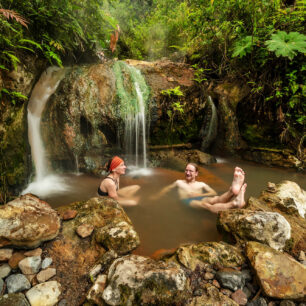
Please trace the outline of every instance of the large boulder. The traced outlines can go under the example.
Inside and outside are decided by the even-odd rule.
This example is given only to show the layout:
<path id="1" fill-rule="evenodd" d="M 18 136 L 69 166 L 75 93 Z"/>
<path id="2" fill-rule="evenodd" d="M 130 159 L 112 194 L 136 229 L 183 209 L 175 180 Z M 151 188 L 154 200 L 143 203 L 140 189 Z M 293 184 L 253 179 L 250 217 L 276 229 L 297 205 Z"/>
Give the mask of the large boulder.
<path id="1" fill-rule="evenodd" d="M 245 210 L 228 210 L 220 213 L 218 221 L 219 227 L 228 232 L 232 233 L 238 241 L 257 241 L 266 244 L 275 249 L 280 250 L 284 249 L 288 240 L 291 238 L 291 228 L 289 223 L 283 216 L 276 212 L 268 212 Z"/>
<path id="2" fill-rule="evenodd" d="M 263 190 L 259 198 L 250 197 L 247 204 L 247 209 L 252 211 L 275 212 L 283 216 L 288 222 L 291 228 L 291 238 L 287 243 L 286 250 L 297 257 L 301 250 L 306 250 L 306 225 L 305 218 L 301 216 L 305 215 L 305 191 L 300 188 L 296 183 L 288 181 L 283 181 L 278 184 L 268 183 L 267 189 Z"/>
<path id="3" fill-rule="evenodd" d="M 245 262 L 245 258 L 242 252 L 237 248 L 224 242 L 207 242 L 205 243 L 201 243 L 188 245 L 184 245 L 179 247 L 176 252 L 176 256 L 179 262 L 189 269 L 194 271 L 198 266 L 203 267 L 208 266 L 212 266 L 216 265 L 226 267 L 234 267 L 241 266 Z"/>
<path id="4" fill-rule="evenodd" d="M 130 241 L 123 241 L 120 235 L 125 233 L 124 230 L 128 228 L 131 233 L 133 230 L 130 220 L 120 205 L 112 199 L 107 197 L 96 197 L 86 201 L 76 202 L 69 205 L 57 208 L 58 212 L 61 216 L 67 216 L 67 212 L 76 211 L 77 213 L 73 214 L 74 218 L 69 218 L 63 222 L 59 235 L 56 239 L 44 245 L 44 254 L 48 257 L 52 258 L 53 262 L 52 266 L 56 268 L 57 274 L 52 279 L 61 284 L 62 292 L 62 297 L 66 299 L 72 305 L 80 305 L 84 300 L 92 284 L 89 272 L 95 264 L 101 260 L 106 253 L 106 248 L 110 245 L 98 242 L 96 238 L 96 233 L 103 229 L 107 228 L 109 235 L 115 230 L 122 245 L 119 248 L 125 252 L 131 251 L 131 245 L 135 248 L 139 243 L 139 239 L 137 233 L 134 239 L 134 244 Z M 81 224 L 90 224 L 94 229 L 92 234 L 82 239 L 78 234 L 77 230 Z M 127 228 L 117 228 L 119 223 L 125 223 Z M 106 264 L 104 259 L 102 269 L 106 269 Z M 116 237 L 113 237 L 114 246 L 116 244 Z"/>
<path id="5" fill-rule="evenodd" d="M 246 252 L 247 256 L 252 266 L 255 271 L 262 289 L 267 296 L 278 299 L 301 299 L 305 297 L 306 291 L 306 267 L 286 254 L 275 250 L 265 245 L 255 242 L 247 242 Z"/>
<path id="6" fill-rule="evenodd" d="M 20 247 L 33 248 L 38 246 L 41 242 L 53 239 L 57 236 L 60 228 L 60 220 L 56 211 L 51 208 L 47 203 L 30 194 L 27 194 L 12 201 L 5 205 L 0 207 L 0 246 L 8 245 L 12 245 Z"/>
<path id="7" fill-rule="evenodd" d="M 182 269 L 173 264 L 167 264 L 163 262 L 157 262 L 149 258 L 135 255 L 129 255 L 118 259 L 113 262 L 109 270 L 108 277 L 108 284 L 103 293 L 103 298 L 106 303 L 110 305 L 142 305 L 146 304 L 155 305 L 176 305 L 182 303 L 188 295 L 187 277 Z"/>

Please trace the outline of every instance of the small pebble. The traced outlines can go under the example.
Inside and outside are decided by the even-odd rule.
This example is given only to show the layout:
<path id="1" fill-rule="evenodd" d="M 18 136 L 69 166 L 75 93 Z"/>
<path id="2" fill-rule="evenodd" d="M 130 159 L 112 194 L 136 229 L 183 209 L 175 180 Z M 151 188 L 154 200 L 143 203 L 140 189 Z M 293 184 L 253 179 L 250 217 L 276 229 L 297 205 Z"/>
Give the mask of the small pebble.
<path id="1" fill-rule="evenodd" d="M 6 277 L 10 274 L 11 270 L 11 266 L 10 268 L 9 264 L 5 263 L 6 264 L 2 264 L 0 267 L 0 278 L 4 279 Z"/>
<path id="2" fill-rule="evenodd" d="M 244 292 L 240 289 L 237 290 L 233 293 L 232 293 L 230 297 L 238 304 L 241 305 L 246 305 L 248 301 L 247 297 Z"/>
<path id="3" fill-rule="evenodd" d="M 67 210 L 62 214 L 62 218 L 64 221 L 69 220 L 75 218 L 78 213 L 76 210 Z"/>
<path id="4" fill-rule="evenodd" d="M 27 278 L 22 274 L 13 274 L 9 276 L 8 276 L 5 281 L 7 286 L 8 293 L 13 293 L 20 292 L 24 290 L 32 288 L 31 287 L 31 285 Z"/>
<path id="5" fill-rule="evenodd" d="M 84 224 L 80 225 L 77 229 L 77 233 L 80 237 L 85 238 L 89 236 L 90 236 L 94 229 L 94 226 L 93 226 L 89 224 Z"/>
<path id="6" fill-rule="evenodd" d="M 295 306 L 296 305 L 293 301 L 289 300 L 284 300 L 280 302 L 279 306 Z"/>
<path id="7" fill-rule="evenodd" d="M 218 281 L 214 279 L 212 282 L 212 286 L 213 285 L 219 289 L 221 288 L 221 287 Z"/>
<path id="8" fill-rule="evenodd" d="M 41 257 L 39 256 L 35 256 L 31 257 L 27 257 L 20 261 L 18 265 L 23 274 L 34 274 L 38 272 L 41 266 Z"/>
<path id="9" fill-rule="evenodd" d="M 90 270 L 89 275 L 90 278 L 93 279 L 100 273 L 102 266 L 103 265 L 99 264 L 95 266 Z"/>
<path id="10" fill-rule="evenodd" d="M 25 252 L 24 255 L 28 257 L 37 256 L 41 256 L 42 252 L 42 249 L 40 248 L 36 248 L 36 249 Z"/>
<path id="11" fill-rule="evenodd" d="M 45 282 L 51 278 L 56 275 L 56 269 L 54 268 L 48 268 L 45 270 L 43 270 L 38 273 L 36 277 L 37 277 L 38 282 L 41 283 Z"/>
<path id="12" fill-rule="evenodd" d="M 304 251 L 300 251 L 299 258 L 298 257 L 299 261 L 305 261 L 306 259 L 305 252 Z"/>
<path id="13" fill-rule="evenodd" d="M 18 264 L 21 260 L 25 258 L 25 254 L 24 256 L 23 253 L 19 252 L 15 252 L 9 260 L 8 263 L 12 269 L 14 269 L 18 268 Z"/>
<path id="14" fill-rule="evenodd" d="M 11 258 L 13 253 L 13 249 L 0 249 L 0 261 L 7 261 Z"/>
<path id="15" fill-rule="evenodd" d="M 220 291 L 221 293 L 229 297 L 231 296 L 232 292 L 231 290 L 222 288 Z"/>
<path id="16" fill-rule="evenodd" d="M 214 274 L 209 272 L 206 272 L 204 276 L 205 281 L 206 280 L 209 280 L 214 279 Z"/>
<path id="17" fill-rule="evenodd" d="M 41 267 L 42 269 L 46 269 L 47 268 L 51 265 L 53 261 L 52 258 L 48 257 L 46 257 L 42 262 Z"/>

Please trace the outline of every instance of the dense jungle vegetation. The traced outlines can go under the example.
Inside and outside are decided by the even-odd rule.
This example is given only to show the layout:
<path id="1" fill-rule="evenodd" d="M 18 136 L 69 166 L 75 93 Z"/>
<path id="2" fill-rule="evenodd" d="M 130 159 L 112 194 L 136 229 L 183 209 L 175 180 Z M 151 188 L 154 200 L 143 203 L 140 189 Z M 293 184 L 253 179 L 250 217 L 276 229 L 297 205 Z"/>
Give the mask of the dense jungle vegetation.
<path id="1" fill-rule="evenodd" d="M 85 2 L 78 0 L 26 0 L 0 0 L 0 67 L 2 71 L 16 68 L 25 52 L 33 53 L 46 58 L 51 64 L 62 65 L 69 58 L 77 62 L 82 61 L 85 54 L 96 54 L 108 57 L 128 58 L 152 60 L 164 57 L 183 59 L 192 64 L 196 71 L 196 81 L 202 83 L 208 80 L 227 77 L 243 79 L 251 88 L 251 95 L 243 109 L 241 124 L 244 135 L 253 144 L 286 145 L 300 148 L 305 138 L 303 134 L 306 120 L 305 91 L 305 62 L 306 38 L 303 33 L 305 24 L 305 0 L 260 0 L 193 0 L 89 0 Z M 21 94 L 1 88 L 1 96 L 8 96 L 13 102 L 26 100 Z M 259 123 L 264 120 L 270 124 L 263 125 Z"/>
<path id="2" fill-rule="evenodd" d="M 61 66 L 67 63 L 84 61 L 92 55 L 109 58 L 129 58 L 151 60 L 167 57 L 173 60 L 183 60 L 193 65 L 197 82 L 203 86 L 210 80 L 218 80 L 226 78 L 239 79 L 248 84 L 251 89 L 249 96 L 238 109 L 238 113 L 242 135 L 252 145 L 294 148 L 300 155 L 305 139 L 306 106 L 305 101 L 305 53 L 306 49 L 305 22 L 305 0 L 177 0 L 26 0 L 0 0 L 0 71 L 5 72 L 16 68 L 22 60 L 25 53 L 30 53 L 46 59 L 52 64 Z M 20 105 L 27 98 L 19 93 L 2 88 L 0 94 L 2 104 L 12 102 Z"/>

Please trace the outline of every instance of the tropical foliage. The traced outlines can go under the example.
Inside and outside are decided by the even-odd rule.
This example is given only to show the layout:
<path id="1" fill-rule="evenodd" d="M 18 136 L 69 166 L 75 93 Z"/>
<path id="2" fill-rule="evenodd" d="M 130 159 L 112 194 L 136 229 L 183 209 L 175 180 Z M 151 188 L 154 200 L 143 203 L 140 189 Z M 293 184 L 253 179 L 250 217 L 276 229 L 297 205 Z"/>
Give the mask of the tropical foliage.
<path id="1" fill-rule="evenodd" d="M 304 32 L 305 16 L 305 0 L 195 0 L 90 0 L 86 1 L 76 0 L 0 0 L 0 71 L 16 69 L 24 53 L 32 53 L 45 58 L 51 63 L 61 66 L 68 59 L 78 62 L 83 60 L 85 54 L 102 54 L 109 57 L 130 58 L 154 60 L 165 56 L 177 60 L 185 60 L 192 64 L 195 70 L 195 81 L 200 84 L 206 81 L 224 78 L 239 78 L 250 85 L 250 95 L 242 107 L 243 111 L 240 117 L 240 128 L 246 129 L 250 126 L 259 125 L 263 120 L 270 122 L 273 139 L 295 146 L 302 137 L 305 124 L 305 61 L 306 37 Z M 18 94 L 2 91 L 1 93 L 17 99 Z"/>

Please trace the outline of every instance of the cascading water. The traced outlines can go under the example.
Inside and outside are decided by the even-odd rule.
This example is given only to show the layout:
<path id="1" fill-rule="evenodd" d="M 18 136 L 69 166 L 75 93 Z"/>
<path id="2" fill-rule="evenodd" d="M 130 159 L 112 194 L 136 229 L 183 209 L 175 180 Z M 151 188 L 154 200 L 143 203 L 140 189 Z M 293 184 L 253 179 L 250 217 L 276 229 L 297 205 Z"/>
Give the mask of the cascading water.
<path id="1" fill-rule="evenodd" d="M 48 169 L 43 142 L 41 136 L 40 130 L 41 116 L 45 106 L 50 96 L 54 93 L 65 73 L 64 69 L 62 69 L 55 67 L 49 67 L 42 75 L 33 90 L 28 105 L 28 134 L 32 157 L 35 167 L 35 178 L 21 194 L 32 193 L 41 196 L 45 196 L 51 193 L 65 191 L 68 187 L 64 184 L 63 180 L 59 177 L 50 173 L 50 169 Z"/>
<path id="2" fill-rule="evenodd" d="M 148 100 L 149 94 L 149 90 L 144 79 L 139 70 L 134 67 L 130 66 L 123 62 L 118 61 L 114 65 L 114 70 L 116 77 L 116 87 L 120 102 L 120 114 L 125 123 L 124 140 L 124 145 L 128 161 L 138 167 L 146 168 L 147 164 L 146 137 L 146 103 Z"/>

